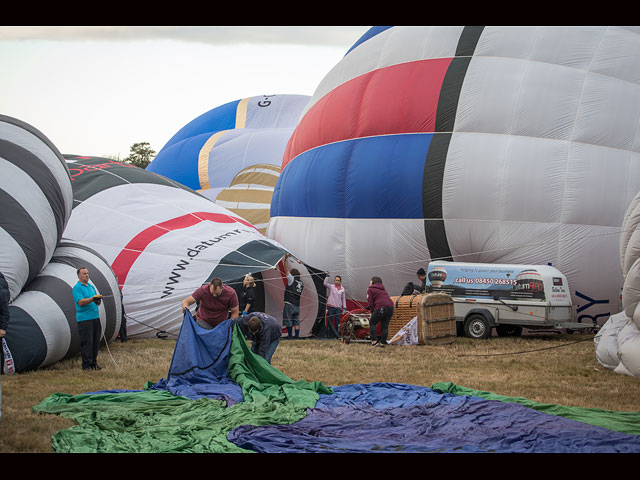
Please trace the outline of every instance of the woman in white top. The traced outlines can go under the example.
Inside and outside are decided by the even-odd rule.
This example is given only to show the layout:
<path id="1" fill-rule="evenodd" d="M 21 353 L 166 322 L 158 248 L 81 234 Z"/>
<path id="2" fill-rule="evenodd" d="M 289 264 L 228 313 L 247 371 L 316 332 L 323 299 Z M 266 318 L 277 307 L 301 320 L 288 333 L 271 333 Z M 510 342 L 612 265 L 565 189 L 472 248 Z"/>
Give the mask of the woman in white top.
<path id="1" fill-rule="evenodd" d="M 341 277 L 338 275 L 335 276 L 333 285 L 330 283 L 328 274 L 323 281 L 328 290 L 327 300 L 328 314 L 328 326 L 331 325 L 335 331 L 336 336 L 338 336 L 341 313 L 346 310 L 346 297 L 345 290 L 341 283 Z"/>

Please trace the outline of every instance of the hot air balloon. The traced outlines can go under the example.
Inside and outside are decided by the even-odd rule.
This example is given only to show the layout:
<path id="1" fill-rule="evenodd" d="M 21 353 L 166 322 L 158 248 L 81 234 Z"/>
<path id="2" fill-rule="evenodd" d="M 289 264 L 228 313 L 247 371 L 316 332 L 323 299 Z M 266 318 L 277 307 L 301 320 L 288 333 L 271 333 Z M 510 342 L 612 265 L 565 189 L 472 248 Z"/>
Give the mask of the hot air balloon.
<path id="1" fill-rule="evenodd" d="M 45 135 L 29 124 L 11 117 L 0 115 L 0 246 L 0 270 L 6 278 L 12 300 L 16 298 L 24 286 L 34 279 L 51 258 L 71 213 L 72 193 L 69 173 L 61 154 Z"/>
<path id="2" fill-rule="evenodd" d="M 104 341 L 110 342 L 117 337 L 122 319 L 122 299 L 115 276 L 103 257 L 87 246 L 63 238 L 56 248 L 50 261 L 35 278 L 22 291 L 9 307 L 11 319 L 5 338 L 13 359 L 16 372 L 22 372 L 45 366 L 80 353 L 80 340 L 72 291 L 74 285 L 78 282 L 77 269 L 85 266 L 90 272 L 90 281 L 104 298 L 99 308 Z"/>
<path id="3" fill-rule="evenodd" d="M 640 239 L 638 233 L 640 225 L 640 192 L 633 199 L 625 214 L 620 237 L 620 264 L 624 278 L 622 293 L 622 311 L 610 317 L 600 330 L 594 340 L 596 347 L 596 357 L 600 364 L 618 373 L 634 376 L 640 376 Z"/>
<path id="4" fill-rule="evenodd" d="M 264 233 L 268 224 L 272 192 L 280 172 L 283 152 L 302 111 L 310 97 L 301 95 L 261 95 L 231 102 L 213 109 L 191 121 L 172 137 L 146 169 L 170 178 L 197 191 L 206 197 L 247 220 Z"/>
<path id="5" fill-rule="evenodd" d="M 399 294 L 418 268 L 435 259 L 483 263 L 552 264 L 568 277 L 577 322 L 600 323 L 617 310 L 622 278 L 618 264 L 620 227 L 627 206 L 640 187 L 640 108 L 640 29 L 633 27 L 377 27 L 365 34 L 319 84 L 285 150 L 281 173 L 273 196 L 268 236 L 282 243 L 295 255 L 317 267 L 342 276 L 349 298 L 363 301 L 370 276 L 380 275 L 391 294 Z"/>
<path id="6" fill-rule="evenodd" d="M 152 336 L 162 332 L 177 335 L 183 319 L 181 301 L 216 276 L 226 282 L 240 281 L 248 273 L 259 279 L 265 311 L 281 320 L 284 292 L 284 284 L 281 261 L 287 252 L 279 243 L 267 238 L 246 220 L 219 206 L 178 182 L 125 163 L 103 158 L 65 155 L 72 179 L 74 207 L 64 236 L 91 247 L 103 255 L 115 273 L 122 293 L 128 336 Z M 324 311 L 324 304 L 315 277 L 320 275 L 311 267 L 300 268 L 309 291 L 301 317 L 301 335 L 308 336 L 320 311 Z"/>

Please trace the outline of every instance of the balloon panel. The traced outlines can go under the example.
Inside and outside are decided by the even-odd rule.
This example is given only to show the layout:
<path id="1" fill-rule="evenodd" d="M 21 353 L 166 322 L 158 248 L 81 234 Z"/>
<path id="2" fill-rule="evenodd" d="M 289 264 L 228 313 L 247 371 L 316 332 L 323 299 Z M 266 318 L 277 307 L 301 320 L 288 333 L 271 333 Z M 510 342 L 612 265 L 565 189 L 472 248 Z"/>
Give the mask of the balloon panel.
<path id="1" fill-rule="evenodd" d="M 6 340 L 16 366 L 16 371 L 21 372 L 45 366 L 80 353 L 80 341 L 72 292 L 73 286 L 78 282 L 77 269 L 83 267 L 89 268 L 90 282 L 103 297 L 103 301 L 99 307 L 99 311 L 103 334 L 106 341 L 112 341 L 118 334 L 122 318 L 122 298 L 113 272 L 103 258 L 96 252 L 85 246 L 62 238 L 51 260 L 43 269 L 34 280 L 30 282 L 10 305 L 10 327 L 7 331 Z"/>
<path id="2" fill-rule="evenodd" d="M 127 315 L 127 331 L 130 336 L 154 336 L 158 330 L 177 334 L 182 322 L 181 302 L 203 284 L 208 283 L 215 276 L 228 283 L 249 274 L 275 269 L 287 251 L 278 243 L 264 236 L 249 222 L 176 182 L 150 172 L 107 159 L 67 156 L 77 202 L 64 235 L 91 247 L 102 254 L 115 273 L 122 292 L 124 309 Z M 302 320 L 313 325 L 324 294 L 310 285 L 309 311 Z M 282 276 L 279 272 L 273 296 L 279 295 L 279 305 L 267 312 L 281 320 L 284 291 Z"/>
<path id="3" fill-rule="evenodd" d="M 619 266 L 619 228 L 627 206 L 640 187 L 640 150 L 637 135 L 640 64 L 634 61 L 639 35 L 631 29 L 609 27 L 394 27 L 377 29 L 366 35 L 322 80 L 291 137 L 283 158 L 283 171 L 275 188 L 268 234 L 309 263 L 343 276 L 348 297 L 362 299 L 373 269 L 383 279 L 388 290 L 398 295 L 406 281 L 415 281 L 415 271 L 435 258 L 472 262 L 552 264 L 568 275 L 577 320 L 600 322 L 618 308 L 622 278 Z M 421 219 L 422 232 L 394 234 L 391 249 L 382 240 L 399 219 Z M 343 219 L 372 219 L 366 237 L 352 230 L 361 226 Z M 417 267 L 398 279 L 398 265 Z M 339 242 L 345 247 L 337 254 L 331 245 Z M 376 145 L 360 156 L 362 146 Z M 335 228 L 324 228 L 332 220 L 340 225 Z M 382 147 L 397 143 L 398 149 Z"/>
<path id="4" fill-rule="evenodd" d="M 0 216 L 0 237 L 3 247 L 0 253 L 0 268 L 8 283 L 11 299 L 15 299 L 24 286 L 34 279 L 38 273 L 49 261 L 71 213 L 72 194 L 68 170 L 61 155 L 54 145 L 40 132 L 32 126 L 15 118 L 0 115 L 0 203 L 3 212 Z"/>
<path id="5" fill-rule="evenodd" d="M 250 168 L 259 165 L 271 165 L 277 177 L 280 172 L 283 153 L 289 138 L 309 97 L 301 95 L 262 95 L 232 102 L 213 109 L 200 116 L 182 128 L 163 148 L 146 169 L 175 180 L 199 192 L 212 201 L 230 209 L 228 197 L 238 195 L 237 188 L 230 190 L 238 176 Z M 260 188 L 246 188 L 240 201 L 246 206 L 230 208 L 239 215 L 246 214 L 259 224 L 258 228 L 265 234 L 269 215 L 265 205 L 270 204 L 274 185 L 269 182 L 258 184 Z M 246 207 L 251 204 L 260 204 L 261 213 L 251 212 L 256 209 Z"/>

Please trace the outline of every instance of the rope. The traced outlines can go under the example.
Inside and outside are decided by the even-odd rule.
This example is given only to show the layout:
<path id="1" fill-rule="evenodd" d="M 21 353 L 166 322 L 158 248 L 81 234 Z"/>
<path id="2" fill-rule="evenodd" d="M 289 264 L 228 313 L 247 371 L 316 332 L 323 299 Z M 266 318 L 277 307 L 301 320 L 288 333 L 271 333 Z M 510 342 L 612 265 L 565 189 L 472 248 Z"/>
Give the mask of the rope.
<path id="1" fill-rule="evenodd" d="M 482 357 L 497 356 L 516 355 L 536 352 L 558 348 L 564 347 L 587 341 L 593 341 L 595 337 L 590 338 L 564 344 L 543 348 L 531 350 L 515 352 L 500 353 L 488 354 L 463 354 L 457 356 L 459 357 Z"/>

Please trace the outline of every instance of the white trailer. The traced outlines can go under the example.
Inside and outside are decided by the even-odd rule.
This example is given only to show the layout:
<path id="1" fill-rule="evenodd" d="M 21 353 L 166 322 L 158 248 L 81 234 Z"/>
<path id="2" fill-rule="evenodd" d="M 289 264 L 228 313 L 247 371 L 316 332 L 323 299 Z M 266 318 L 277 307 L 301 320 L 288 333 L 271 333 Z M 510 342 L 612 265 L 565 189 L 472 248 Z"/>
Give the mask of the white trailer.
<path id="1" fill-rule="evenodd" d="M 529 329 L 560 329 L 575 330 L 594 327 L 591 325 L 573 322 L 571 297 L 566 277 L 557 268 L 547 265 L 522 265 L 469 263 L 434 261 L 428 265 L 426 286 L 428 292 L 438 291 L 447 293 L 453 297 L 458 335 L 481 339 L 489 337 L 495 327 L 499 336 L 516 336 L 521 334 L 523 326 Z"/>

